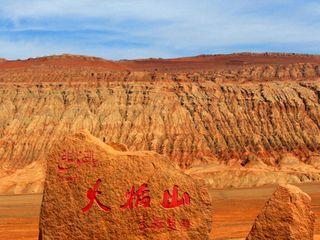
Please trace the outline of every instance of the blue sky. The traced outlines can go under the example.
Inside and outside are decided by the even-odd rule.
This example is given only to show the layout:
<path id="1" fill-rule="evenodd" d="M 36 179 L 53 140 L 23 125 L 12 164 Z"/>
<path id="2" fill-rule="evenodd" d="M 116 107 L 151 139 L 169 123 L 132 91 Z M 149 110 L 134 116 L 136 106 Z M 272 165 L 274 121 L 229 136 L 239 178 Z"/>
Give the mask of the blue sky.
<path id="1" fill-rule="evenodd" d="M 0 0 L 0 56 L 9 59 L 14 59 L 66 53 L 98 56 L 110 59 L 161 57 L 165 58 L 203 54 L 225 53 L 249 51 L 260 52 L 270 51 L 275 52 L 320 53 L 320 1 L 302 0 L 182 0 L 33 0 Z"/>

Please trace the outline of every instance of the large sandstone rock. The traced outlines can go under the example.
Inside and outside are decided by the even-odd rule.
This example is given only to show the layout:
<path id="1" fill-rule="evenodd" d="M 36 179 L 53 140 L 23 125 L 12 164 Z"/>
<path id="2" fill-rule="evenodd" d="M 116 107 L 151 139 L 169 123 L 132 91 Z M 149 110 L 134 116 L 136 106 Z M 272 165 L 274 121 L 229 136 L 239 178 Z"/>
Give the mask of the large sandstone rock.
<path id="1" fill-rule="evenodd" d="M 290 185 L 286 185 L 284 186 L 279 186 L 267 203 L 255 221 L 253 226 L 249 234 L 246 239 L 249 240 L 263 240 L 267 239 L 284 240 L 290 239 L 295 240 L 313 240 L 313 234 L 315 218 L 314 214 L 311 210 L 311 198 L 297 187 Z"/>
<path id="2" fill-rule="evenodd" d="M 196 180 L 186 175 L 169 163 L 168 159 L 154 152 L 135 152 L 125 151 L 125 147 L 113 144 L 116 148 L 106 144 L 86 132 L 81 132 L 69 136 L 54 145 L 48 158 L 47 173 L 40 219 L 40 232 L 39 239 L 43 240 L 54 239 L 61 240 L 84 239 L 129 239 L 184 239 L 203 240 L 208 239 L 212 217 L 211 204 L 207 190 L 202 181 Z"/>

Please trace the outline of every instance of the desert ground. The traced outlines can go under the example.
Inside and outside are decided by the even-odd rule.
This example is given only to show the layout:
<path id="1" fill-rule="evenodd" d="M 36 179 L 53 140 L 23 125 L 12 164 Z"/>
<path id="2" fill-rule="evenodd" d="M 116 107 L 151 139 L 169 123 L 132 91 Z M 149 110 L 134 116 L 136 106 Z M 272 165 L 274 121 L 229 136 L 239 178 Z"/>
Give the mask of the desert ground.
<path id="1" fill-rule="evenodd" d="M 212 239 L 244 239 L 249 231 L 255 218 L 264 204 L 274 191 L 276 186 L 266 186 L 257 188 L 229 189 L 218 190 L 212 189 L 210 191 L 212 198 L 214 207 L 212 233 L 211 232 Z M 42 194 L 28 194 L 24 195 L 6 195 L 0 196 L 0 239 L 29 240 L 33 240 L 37 239 L 38 233 L 38 225 Z M 298 186 L 312 197 L 312 208 L 316 215 L 315 235 L 315 239 L 320 239 L 320 183 L 314 183 L 310 184 L 300 184 Z"/>

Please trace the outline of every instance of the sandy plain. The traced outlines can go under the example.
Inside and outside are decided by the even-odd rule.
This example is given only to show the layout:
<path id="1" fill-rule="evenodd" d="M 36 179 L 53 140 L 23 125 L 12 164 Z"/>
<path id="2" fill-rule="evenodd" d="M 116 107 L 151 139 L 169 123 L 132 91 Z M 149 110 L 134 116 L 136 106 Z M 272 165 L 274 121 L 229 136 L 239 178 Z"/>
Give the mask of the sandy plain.
<path id="1" fill-rule="evenodd" d="M 222 240 L 227 239 L 244 239 L 247 234 L 250 230 L 252 223 L 267 200 L 272 194 L 276 186 L 263 186 L 265 187 L 242 189 L 225 189 L 221 190 L 211 189 L 210 193 L 212 197 L 214 206 L 213 223 L 211 235 L 212 239 Z M 6 195 L 0 196 L 0 239 L 15 240 L 36 240 L 38 235 L 38 225 L 42 196 L 41 194 L 31 194 L 27 195 Z M 312 198 L 312 206 L 317 218 L 315 228 L 315 239 L 320 239 L 320 183 L 314 183 L 310 184 L 304 184 L 298 185 L 301 189 L 309 194 Z"/>

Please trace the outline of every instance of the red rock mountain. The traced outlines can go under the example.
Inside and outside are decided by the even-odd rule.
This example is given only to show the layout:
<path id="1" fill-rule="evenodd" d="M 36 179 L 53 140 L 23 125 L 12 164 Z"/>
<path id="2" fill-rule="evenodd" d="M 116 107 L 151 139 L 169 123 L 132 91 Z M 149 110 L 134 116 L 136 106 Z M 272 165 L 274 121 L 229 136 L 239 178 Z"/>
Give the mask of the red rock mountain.
<path id="1" fill-rule="evenodd" d="M 44 174 L 46 155 L 54 140 L 60 139 L 67 133 L 74 132 L 80 129 L 86 129 L 103 141 L 126 145 L 130 151 L 141 150 L 152 150 L 166 155 L 188 173 L 203 178 L 214 187 L 234 187 L 257 186 L 269 183 L 294 183 L 320 180 L 320 157 L 319 153 L 320 135 L 320 56 L 306 55 L 266 53 L 262 54 L 243 53 L 227 55 L 206 55 L 185 58 L 108 61 L 100 58 L 68 55 L 46 57 L 25 60 L 0 62 L 0 193 L 41 191 Z"/>

